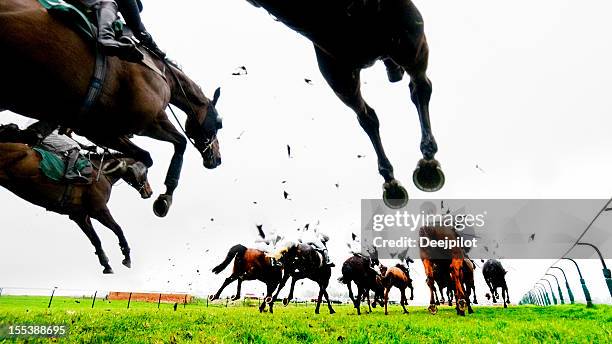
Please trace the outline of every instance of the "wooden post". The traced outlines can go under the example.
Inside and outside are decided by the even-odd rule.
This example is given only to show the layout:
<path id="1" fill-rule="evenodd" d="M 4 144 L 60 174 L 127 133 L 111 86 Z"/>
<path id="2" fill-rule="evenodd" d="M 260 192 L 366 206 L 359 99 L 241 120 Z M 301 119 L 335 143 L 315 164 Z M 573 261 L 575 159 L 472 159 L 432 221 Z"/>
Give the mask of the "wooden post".
<path id="1" fill-rule="evenodd" d="M 159 310 L 160 306 L 160 303 L 162 295 L 160 292 L 158 300 L 158 306 L 157 304 Z"/>
<path id="2" fill-rule="evenodd" d="M 187 300 L 187 294 L 185 294 L 184 299 L 184 308 L 186 308 Z"/>
<path id="3" fill-rule="evenodd" d="M 52 307 L 51 306 L 51 305 L 54 295 L 56 289 L 55 287 L 52 291 L 52 293 L 48 304 L 48 308 Z"/>
<path id="4" fill-rule="evenodd" d="M 97 291 L 95 291 L 91 307 L 93 310 L 96 299 L 97 295 Z"/>
<path id="5" fill-rule="evenodd" d="M 130 292 L 128 301 L 127 305 L 127 309 L 131 308 L 130 307 L 131 300 L 132 294 L 132 292 Z"/>

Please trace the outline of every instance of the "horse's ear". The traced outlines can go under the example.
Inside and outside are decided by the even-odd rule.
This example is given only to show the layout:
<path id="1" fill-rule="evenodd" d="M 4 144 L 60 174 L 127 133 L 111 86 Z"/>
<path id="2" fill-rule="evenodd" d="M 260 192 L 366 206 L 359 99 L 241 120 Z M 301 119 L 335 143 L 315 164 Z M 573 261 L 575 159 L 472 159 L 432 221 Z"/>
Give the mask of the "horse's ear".
<path id="1" fill-rule="evenodd" d="M 221 94 L 221 88 L 219 87 L 215 90 L 212 102 L 212 103 L 215 107 Z"/>

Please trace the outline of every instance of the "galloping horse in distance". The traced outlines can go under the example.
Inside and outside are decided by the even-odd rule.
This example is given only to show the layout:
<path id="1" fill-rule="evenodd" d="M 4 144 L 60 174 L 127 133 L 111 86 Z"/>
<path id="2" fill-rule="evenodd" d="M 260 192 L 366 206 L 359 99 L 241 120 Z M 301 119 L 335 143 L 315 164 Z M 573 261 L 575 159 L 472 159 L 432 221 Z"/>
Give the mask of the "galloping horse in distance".
<path id="1" fill-rule="evenodd" d="M 123 265 L 131 267 L 130 249 L 122 229 L 113 218 L 107 206 L 113 185 L 121 178 L 138 190 L 143 198 L 150 198 L 152 191 L 146 179 L 137 180 L 133 173 L 129 172 L 127 167 L 136 161 L 131 158 L 126 158 L 119 156 L 106 156 L 101 166 L 102 156 L 93 156 L 91 160 L 94 166 L 93 182 L 88 185 L 72 185 L 55 182 L 44 176 L 39 167 L 41 160 L 41 156 L 26 144 L 18 143 L 0 143 L 0 185 L 26 201 L 45 208 L 56 213 L 67 215 L 78 225 L 92 243 L 100 263 L 104 268 L 103 273 L 107 274 L 114 273 L 111 267 L 90 219 L 95 219 L 106 227 L 112 230 L 119 240 L 119 245 L 124 256 Z M 0 126 L 0 142 L 6 141 L 2 128 Z"/>
<path id="2" fill-rule="evenodd" d="M 449 249 L 426 247 L 420 247 L 420 256 L 424 266 L 425 273 L 427 277 L 427 284 L 430 290 L 430 302 L 429 311 L 433 314 L 437 314 L 437 307 L 435 301 L 435 287 L 434 264 L 445 265 L 449 267 L 451 283 L 454 287 L 453 291 L 455 296 L 457 315 L 465 316 L 465 310 L 470 308 L 470 299 L 465 297 L 465 291 L 463 285 L 463 276 L 464 252 L 462 248 L 456 247 Z M 419 233 L 419 237 L 428 237 L 431 241 L 446 240 L 452 241 L 457 240 L 458 236 L 454 228 L 442 226 L 425 226 L 420 228 Z"/>
<path id="3" fill-rule="evenodd" d="M 430 192 L 439 190 L 444 185 L 444 177 L 439 164 L 434 158 L 438 148 L 432 132 L 429 115 L 429 103 L 432 90 L 432 85 L 426 74 L 429 51 L 424 31 L 423 18 L 411 0 L 292 0 L 247 0 L 253 5 L 264 8 L 280 21 L 312 41 L 321 73 L 341 101 L 356 113 L 360 124 L 370 139 L 377 155 L 379 172 L 385 181 L 383 196 L 389 206 L 396 207 L 404 205 L 408 197 L 407 192 L 394 177 L 393 168 L 384 151 L 379 131 L 379 121 L 376 113 L 363 99 L 360 89 L 360 71 L 372 65 L 378 60 L 384 60 L 391 83 L 400 81 L 406 71 L 410 77 L 410 93 L 419 115 L 422 136 L 420 147 L 423 157 L 413 175 L 413 181 L 419 189 Z"/>
<path id="4" fill-rule="evenodd" d="M 493 303 L 497 302 L 496 298 L 500 298 L 496 288 L 502 288 L 502 300 L 505 308 L 507 308 L 507 304 L 510 303 L 507 284 L 506 281 L 505 276 L 507 272 L 499 261 L 494 259 L 490 259 L 485 262 L 482 269 L 483 275 L 488 287 L 490 291 L 490 295 Z"/>
<path id="5" fill-rule="evenodd" d="M 234 264 L 232 273 L 224 282 L 216 294 L 209 297 L 211 301 L 218 299 L 225 288 L 234 281 L 237 280 L 237 289 L 236 293 L 231 300 L 237 300 L 240 298 L 242 282 L 246 280 L 258 280 L 266 284 L 267 290 L 266 296 L 259 308 L 260 313 L 264 311 L 266 303 L 266 299 L 271 297 L 281 280 L 282 276 L 282 268 L 273 264 L 270 257 L 267 257 L 265 252 L 257 249 L 247 248 L 242 245 L 234 245 L 229 251 L 224 261 L 212 270 L 216 275 L 223 271 L 234 259 Z M 273 303 L 269 303 L 269 311 L 273 314 Z"/>
<path id="6" fill-rule="evenodd" d="M 385 315 L 388 315 L 388 303 L 389 293 L 392 287 L 399 288 L 401 296 L 400 303 L 403 309 L 404 315 L 409 313 L 405 306 L 409 303 L 405 293 L 406 288 L 410 288 L 411 292 L 410 300 L 414 300 L 414 292 L 412 282 L 407 267 L 401 264 L 397 264 L 397 265 L 386 270 L 382 279 L 382 284 L 384 288 L 384 301 Z"/>
<path id="7" fill-rule="evenodd" d="M 335 313 L 326 290 L 328 286 L 331 275 L 331 267 L 325 264 L 322 254 L 310 245 L 302 243 L 292 243 L 280 250 L 278 261 L 283 265 L 283 277 L 274 296 L 266 300 L 271 304 L 276 301 L 280 292 L 290 277 L 292 278 L 290 290 L 288 296 L 283 299 L 283 303 L 286 307 L 293 298 L 294 288 L 297 281 L 306 278 L 316 282 L 319 286 L 319 291 L 315 313 L 319 315 L 319 311 L 323 296 L 325 297 L 330 314 Z"/>
<path id="8" fill-rule="evenodd" d="M 141 135 L 173 144 L 174 151 L 165 181 L 166 192 L 158 197 L 153 209 L 158 216 L 166 216 L 172 201 L 172 195 L 178 184 L 187 140 L 172 124 L 164 111 L 170 102 L 185 112 L 187 116 L 185 128 L 186 133 L 202 156 L 205 168 L 216 168 L 221 162 L 217 132 L 221 127 L 221 120 L 215 108 L 219 93 L 215 91 L 215 98 L 211 101 L 205 96 L 199 86 L 177 67 L 146 54 L 151 62 L 148 66 L 123 61 L 115 57 L 106 57 L 106 73 L 97 101 L 83 111 L 86 96 L 89 92 L 97 57 L 94 43 L 86 40 L 54 16 L 50 15 L 36 0 L 3 0 L 0 4 L 0 65 L 2 76 L 0 83 L 0 108 L 10 110 L 21 115 L 60 125 L 68 128 L 98 144 L 121 152 L 151 167 L 153 162 L 149 153 L 136 146 L 127 138 L 131 135 Z"/>
<path id="9" fill-rule="evenodd" d="M 373 268 L 380 264 L 376 250 L 368 256 L 359 254 L 355 254 L 347 259 L 342 266 L 342 275 L 338 280 L 342 283 L 347 285 L 349 296 L 356 310 L 358 315 L 361 315 L 360 305 L 363 297 L 367 297 L 368 311 L 372 313 L 369 293 L 370 290 L 374 291 L 374 305 L 378 299 L 382 299 L 383 295 L 383 288 L 380 282 L 380 276 Z M 357 288 L 357 297 L 354 297 L 350 282 L 354 282 Z"/>

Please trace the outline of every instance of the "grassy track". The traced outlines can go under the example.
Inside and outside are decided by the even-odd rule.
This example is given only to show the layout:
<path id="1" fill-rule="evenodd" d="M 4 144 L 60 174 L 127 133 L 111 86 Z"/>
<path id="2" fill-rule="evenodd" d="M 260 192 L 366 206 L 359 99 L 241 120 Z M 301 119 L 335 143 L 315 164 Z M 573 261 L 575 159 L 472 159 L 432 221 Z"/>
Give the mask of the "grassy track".
<path id="1" fill-rule="evenodd" d="M 130 309 L 126 309 L 126 301 L 105 302 L 97 301 L 95 309 L 91 309 L 91 299 L 55 298 L 51 309 L 47 309 L 48 297 L 24 297 L 2 296 L 0 300 L 0 324 L 70 324 L 70 335 L 60 342 L 89 343 L 171 343 L 180 342 L 229 343 L 239 342 L 272 343 L 320 342 L 365 343 L 419 343 L 423 342 L 440 343 L 474 342 L 493 343 L 612 343 L 612 306 L 598 306 L 594 309 L 587 309 L 583 305 L 548 307 L 511 307 L 507 309 L 495 307 L 477 307 L 474 314 L 463 318 L 456 315 L 453 309 L 444 306 L 436 316 L 431 315 L 422 307 L 410 307 L 410 315 L 402 315 L 400 306 L 392 306 L 388 317 L 378 307 L 373 313 L 360 316 L 349 306 L 336 306 L 337 314 L 330 316 L 323 306 L 321 315 L 315 315 L 313 307 L 298 306 L 276 307 L 274 314 L 259 314 L 256 308 L 240 306 L 228 307 L 208 307 L 204 304 L 191 304 L 174 311 L 171 305 L 163 304 L 158 311 L 156 304 L 133 302 Z M 35 339 L 41 342 L 48 342 L 48 339 Z M 9 341 L 0 338 L 0 343 Z"/>

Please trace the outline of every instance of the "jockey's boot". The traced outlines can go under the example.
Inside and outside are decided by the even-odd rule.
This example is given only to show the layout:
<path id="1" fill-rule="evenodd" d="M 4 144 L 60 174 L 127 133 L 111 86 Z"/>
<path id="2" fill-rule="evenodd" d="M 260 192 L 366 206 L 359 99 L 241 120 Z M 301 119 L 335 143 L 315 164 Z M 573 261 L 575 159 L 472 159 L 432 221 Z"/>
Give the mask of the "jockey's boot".
<path id="1" fill-rule="evenodd" d="M 336 265 L 332 262 L 331 262 L 329 257 L 328 250 L 326 249 L 322 251 L 323 253 L 324 259 L 324 263 L 325 265 L 330 267 L 334 267 Z"/>
<path id="2" fill-rule="evenodd" d="M 386 67 L 388 79 L 391 83 L 395 83 L 401 81 L 403 77 L 404 71 L 404 69 L 396 63 L 392 59 L 387 57 L 387 58 L 382 59 Z"/>
<path id="3" fill-rule="evenodd" d="M 166 53 L 161 50 L 155 42 L 152 37 L 147 31 L 143 31 L 136 35 L 138 39 L 142 44 L 144 46 L 150 50 L 161 59 L 165 59 L 166 55 Z"/>
<path id="4" fill-rule="evenodd" d="M 113 1 L 103 1 L 98 4 L 97 10 L 98 28 L 98 41 L 105 55 L 110 56 L 116 56 L 122 59 L 132 62 L 140 62 L 143 58 L 142 53 L 136 49 L 135 45 L 117 41 L 115 38 L 115 33 L 112 26 L 117 19 L 117 4 Z"/>
<path id="5" fill-rule="evenodd" d="M 89 179 L 83 176 L 77 171 L 75 169 L 75 165 L 78 159 L 80 154 L 78 149 L 73 149 L 67 152 L 66 152 L 68 159 L 67 158 L 66 170 L 64 178 L 68 181 L 74 183 L 85 184 L 89 183 Z"/>

